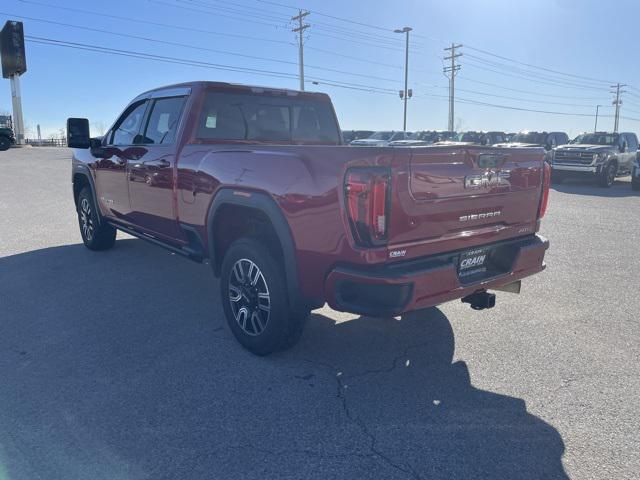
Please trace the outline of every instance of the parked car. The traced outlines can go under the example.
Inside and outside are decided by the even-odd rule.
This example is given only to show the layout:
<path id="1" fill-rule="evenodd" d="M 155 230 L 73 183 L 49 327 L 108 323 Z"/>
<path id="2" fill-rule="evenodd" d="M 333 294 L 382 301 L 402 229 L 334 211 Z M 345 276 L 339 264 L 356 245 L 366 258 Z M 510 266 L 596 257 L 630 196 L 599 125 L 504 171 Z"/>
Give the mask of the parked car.
<path id="1" fill-rule="evenodd" d="M 0 116 L 0 151 L 5 151 L 9 149 L 16 141 L 15 135 L 13 129 L 12 121 L 10 116 Z"/>
<path id="2" fill-rule="evenodd" d="M 497 169 L 485 167 L 497 150 L 484 147 L 372 148 L 366 151 L 341 145 L 341 134 L 330 98 L 325 94 L 206 82 L 194 82 L 155 89 L 139 95 L 128 105 L 102 139 L 90 139 L 88 119 L 67 119 L 68 145 L 73 148 L 72 189 L 82 241 L 90 250 L 107 250 L 114 246 L 118 229 L 198 262 L 208 261 L 219 280 L 220 299 L 230 329 L 243 346 L 259 356 L 289 347 L 298 340 L 309 312 L 328 303 L 332 308 L 362 315 L 391 316 L 460 298 L 474 309 L 493 308 L 496 296 L 487 290 L 519 291 L 520 280 L 543 270 L 548 241 L 536 234 L 548 202 L 550 171 L 539 152 L 516 148 Z M 160 181 L 146 181 L 145 172 L 167 171 Z M 167 277 L 168 295 L 172 279 Z"/>
<path id="3" fill-rule="evenodd" d="M 568 135 L 564 132 L 545 132 L 525 131 L 514 135 L 508 143 L 497 145 L 503 147 L 542 147 L 546 150 L 551 150 L 561 145 L 565 145 L 570 142 Z"/>
<path id="4" fill-rule="evenodd" d="M 515 133 L 505 133 L 505 141 L 506 143 L 511 142 L 513 138 L 518 134 Z"/>
<path id="5" fill-rule="evenodd" d="M 343 141 L 345 144 L 349 144 L 351 141 L 370 137 L 374 132 L 366 130 L 348 130 L 346 131 L 342 131 Z"/>
<path id="6" fill-rule="evenodd" d="M 640 151 L 637 152 L 635 161 L 632 168 L 631 179 L 631 185 L 632 189 L 636 191 L 640 191 Z"/>
<path id="7" fill-rule="evenodd" d="M 449 141 L 449 143 L 472 145 L 479 145 L 488 146 L 500 143 L 504 143 L 505 140 L 503 132 L 484 132 L 469 131 L 458 133 L 453 140 Z"/>
<path id="8" fill-rule="evenodd" d="M 617 175 L 628 175 L 632 170 L 638 151 L 638 140 L 635 134 L 627 132 L 621 133 L 596 132 L 581 134 L 569 144 L 554 149 L 552 156 L 552 178 L 554 182 L 561 182 L 566 178 L 571 176 L 588 175 L 594 178 L 601 187 L 610 187 L 614 182 Z"/>
<path id="9" fill-rule="evenodd" d="M 453 131 L 438 131 L 438 140 L 439 142 L 452 140 L 456 138 L 457 132 Z"/>
<path id="10" fill-rule="evenodd" d="M 439 140 L 438 132 L 434 131 L 419 131 L 408 135 L 406 139 L 402 140 L 396 140 L 389 143 L 390 146 L 417 146 L 433 144 Z"/>
<path id="11" fill-rule="evenodd" d="M 360 146 L 377 147 L 388 146 L 390 142 L 400 140 L 405 140 L 410 133 L 409 132 L 395 131 L 377 131 L 368 138 L 351 141 L 349 145 L 356 146 Z"/>

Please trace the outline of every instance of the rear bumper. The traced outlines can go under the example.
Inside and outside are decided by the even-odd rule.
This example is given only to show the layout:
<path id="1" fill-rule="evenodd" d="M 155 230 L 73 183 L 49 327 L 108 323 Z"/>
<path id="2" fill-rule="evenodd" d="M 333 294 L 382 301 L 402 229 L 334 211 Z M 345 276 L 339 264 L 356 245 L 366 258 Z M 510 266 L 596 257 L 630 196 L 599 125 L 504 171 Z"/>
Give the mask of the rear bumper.
<path id="1" fill-rule="evenodd" d="M 544 259 L 545 252 L 549 246 L 548 240 L 538 234 L 517 239 L 483 246 L 492 248 L 487 271 L 477 275 L 462 278 L 458 275 L 457 266 L 461 251 L 454 252 L 386 265 L 375 269 L 363 269 L 359 267 L 345 266 L 338 267 L 331 271 L 325 282 L 325 295 L 330 306 L 337 310 L 367 315 L 394 315 L 413 310 L 434 306 L 450 300 L 461 298 L 479 290 L 496 288 L 516 281 L 539 272 L 545 268 Z"/>

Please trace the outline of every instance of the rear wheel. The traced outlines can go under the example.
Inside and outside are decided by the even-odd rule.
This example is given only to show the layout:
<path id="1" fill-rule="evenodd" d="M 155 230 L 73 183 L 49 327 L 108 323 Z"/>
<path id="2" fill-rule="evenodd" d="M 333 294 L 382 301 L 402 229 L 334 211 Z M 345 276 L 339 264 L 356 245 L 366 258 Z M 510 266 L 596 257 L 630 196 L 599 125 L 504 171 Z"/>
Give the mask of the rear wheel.
<path id="1" fill-rule="evenodd" d="M 256 355 L 266 355 L 289 348 L 297 342 L 301 334 L 309 311 L 293 313 L 289 311 L 289 301 L 282 262 L 278 261 L 271 252 L 255 239 L 246 237 L 233 242 L 223 260 L 221 271 L 221 296 L 226 319 L 234 335 L 241 345 Z"/>
<path id="2" fill-rule="evenodd" d="M 78 197 L 78 202 L 77 209 L 79 226 L 84 245 L 91 250 L 105 250 L 113 247 L 116 237 L 116 229 L 100 219 L 99 214 L 93 200 L 93 196 L 90 189 L 86 187 L 83 188 Z"/>
<path id="3" fill-rule="evenodd" d="M 617 172 L 617 164 L 615 161 L 611 161 L 604 166 L 600 175 L 598 179 L 598 185 L 602 187 L 607 188 L 611 187 L 614 183 Z"/>

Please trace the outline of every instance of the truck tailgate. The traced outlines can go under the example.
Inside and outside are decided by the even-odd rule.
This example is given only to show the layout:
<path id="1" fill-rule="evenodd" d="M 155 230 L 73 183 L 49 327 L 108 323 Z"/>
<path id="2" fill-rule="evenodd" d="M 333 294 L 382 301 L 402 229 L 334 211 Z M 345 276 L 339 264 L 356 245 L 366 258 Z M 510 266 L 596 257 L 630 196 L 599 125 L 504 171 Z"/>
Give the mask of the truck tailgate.
<path id="1" fill-rule="evenodd" d="M 540 148 L 506 149 L 467 146 L 458 148 L 445 147 L 407 148 L 403 153 L 409 152 L 409 164 L 405 174 L 397 175 L 394 183 L 397 201 L 393 202 L 389 227 L 389 243 L 390 257 L 408 257 L 469 247 L 534 233 L 537 229 L 537 219 L 542 187 L 544 150 Z"/>

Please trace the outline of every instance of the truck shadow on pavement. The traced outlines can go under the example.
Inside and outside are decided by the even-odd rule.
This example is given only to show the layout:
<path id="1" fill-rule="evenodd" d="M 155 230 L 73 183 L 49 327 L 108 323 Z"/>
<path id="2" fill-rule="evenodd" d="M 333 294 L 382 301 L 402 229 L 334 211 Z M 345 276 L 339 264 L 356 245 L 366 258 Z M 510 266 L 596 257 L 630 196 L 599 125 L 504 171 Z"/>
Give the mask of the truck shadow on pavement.
<path id="1" fill-rule="evenodd" d="M 245 352 L 234 340 L 223 319 L 216 282 L 207 266 L 194 264 L 137 240 L 119 240 L 112 251 L 93 253 L 78 245 L 61 246 L 0 258 L 0 477 L 10 479 L 146 479 L 385 478 L 540 479 L 567 478 L 562 465 L 563 441 L 555 428 L 528 412 L 524 400 L 474 388 L 464 361 L 454 361 L 454 334 L 448 319 L 438 308 L 414 312 L 399 319 L 357 318 L 342 322 L 343 315 L 326 310 L 312 315 L 302 340 L 294 349 L 262 359 Z"/>

